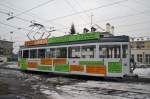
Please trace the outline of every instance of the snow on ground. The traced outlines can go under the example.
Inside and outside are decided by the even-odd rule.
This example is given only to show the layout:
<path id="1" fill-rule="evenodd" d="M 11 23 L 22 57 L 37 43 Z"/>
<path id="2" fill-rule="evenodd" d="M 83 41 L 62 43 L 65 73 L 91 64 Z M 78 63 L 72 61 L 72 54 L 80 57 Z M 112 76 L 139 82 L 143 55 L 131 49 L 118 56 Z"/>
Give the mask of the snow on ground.
<path id="1" fill-rule="evenodd" d="M 6 74 L 10 73 L 15 74 L 20 78 L 23 79 L 25 79 L 25 83 L 35 81 L 35 84 L 31 85 L 33 89 L 39 88 L 41 93 L 45 94 L 49 99 L 150 99 L 150 84 L 148 83 L 126 83 L 116 82 L 98 81 L 90 81 L 78 82 L 74 82 L 72 85 L 72 82 L 70 78 L 65 78 L 65 80 L 62 76 L 57 80 L 56 78 L 48 78 L 46 81 L 46 83 L 42 83 L 45 81 L 38 80 L 36 80 L 40 78 L 32 75 L 29 75 L 27 78 L 29 79 L 26 79 L 25 74 L 18 71 L 10 72 L 2 70 L 0 70 L 0 73 L 4 74 L 1 76 L 7 76 Z M 140 75 L 141 76 L 149 76 L 150 74 L 150 68 L 138 68 L 133 72 Z M 12 68 L 17 67 L 15 63 L 11 65 L 6 66 Z M 62 83 L 58 84 L 58 81 L 62 81 L 66 83 L 64 84 Z M 42 81 L 41 82 L 41 83 L 38 82 Z M 21 78 L 22 77 L 24 78 Z"/>
<path id="2" fill-rule="evenodd" d="M 137 68 L 134 70 L 134 74 L 136 74 L 142 77 L 150 78 L 150 68 Z"/>
<path id="3" fill-rule="evenodd" d="M 150 84 L 142 84 L 124 83 L 110 82 L 92 81 L 86 81 L 88 82 L 77 83 L 73 85 L 68 85 L 60 86 L 56 87 L 56 90 L 49 90 L 49 88 L 43 88 L 42 87 L 41 92 L 45 94 L 49 97 L 51 97 L 55 99 L 150 99 Z"/>
<path id="4" fill-rule="evenodd" d="M 12 68 L 18 68 L 17 63 L 15 62 L 9 62 L 9 64 L 5 67 Z"/>

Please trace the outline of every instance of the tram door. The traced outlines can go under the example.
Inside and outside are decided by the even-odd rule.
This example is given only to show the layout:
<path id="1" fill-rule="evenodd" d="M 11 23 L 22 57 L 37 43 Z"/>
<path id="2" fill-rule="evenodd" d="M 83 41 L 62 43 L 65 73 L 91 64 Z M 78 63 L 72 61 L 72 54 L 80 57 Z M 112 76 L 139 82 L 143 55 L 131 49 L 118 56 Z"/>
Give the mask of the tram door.
<path id="1" fill-rule="evenodd" d="M 127 54 L 127 50 L 128 46 L 125 46 L 120 44 L 117 44 L 113 45 L 100 45 L 99 48 L 100 53 L 99 51 L 99 57 L 103 59 L 104 63 L 107 68 L 107 76 L 118 77 L 122 77 L 124 72 L 123 70 L 124 70 L 123 64 L 125 63 L 124 61 L 126 60 Z"/>

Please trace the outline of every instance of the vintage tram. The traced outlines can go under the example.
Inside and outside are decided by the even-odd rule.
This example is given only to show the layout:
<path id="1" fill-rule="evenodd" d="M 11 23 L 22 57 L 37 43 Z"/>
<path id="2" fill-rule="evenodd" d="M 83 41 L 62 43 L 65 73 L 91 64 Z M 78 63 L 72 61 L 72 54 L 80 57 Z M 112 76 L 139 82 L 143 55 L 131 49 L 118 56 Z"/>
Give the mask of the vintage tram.
<path id="1" fill-rule="evenodd" d="M 69 74 L 84 75 L 94 76 L 111 77 L 124 77 L 125 75 L 129 75 L 131 74 L 130 59 L 130 44 L 129 37 L 127 36 L 114 36 L 106 32 L 90 32 L 92 33 L 87 33 L 70 35 L 66 35 L 58 37 L 53 37 L 45 39 L 37 40 L 26 41 L 24 45 L 20 47 L 19 54 L 18 62 L 20 70 L 29 70 L 43 72 L 48 72 Z"/>

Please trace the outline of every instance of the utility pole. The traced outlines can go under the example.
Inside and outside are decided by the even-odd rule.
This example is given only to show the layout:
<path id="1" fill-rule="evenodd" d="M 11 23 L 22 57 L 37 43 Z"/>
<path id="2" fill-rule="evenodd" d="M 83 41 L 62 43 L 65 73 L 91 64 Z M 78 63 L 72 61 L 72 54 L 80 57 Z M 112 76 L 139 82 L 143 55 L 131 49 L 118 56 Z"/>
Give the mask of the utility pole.
<path id="1" fill-rule="evenodd" d="M 91 14 L 90 18 L 91 16 L 91 26 L 92 28 L 93 20 L 93 16 L 95 15 Z"/>
<path id="2" fill-rule="evenodd" d="M 11 40 L 13 42 L 12 38 L 13 32 L 13 31 L 10 32 Z"/>

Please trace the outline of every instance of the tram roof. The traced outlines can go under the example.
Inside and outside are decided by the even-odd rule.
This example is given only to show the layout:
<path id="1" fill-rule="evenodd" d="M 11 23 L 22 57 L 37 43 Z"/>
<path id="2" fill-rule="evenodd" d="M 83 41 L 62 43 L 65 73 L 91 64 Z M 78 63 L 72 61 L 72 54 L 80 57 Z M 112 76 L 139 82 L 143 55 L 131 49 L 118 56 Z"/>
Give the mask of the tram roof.
<path id="1" fill-rule="evenodd" d="M 64 36 L 56 37 L 45 39 L 30 41 L 26 41 L 24 46 L 21 46 L 21 48 L 34 48 L 35 46 L 38 47 L 55 46 L 64 45 L 82 44 L 91 43 L 106 42 L 129 42 L 129 37 L 124 35 L 122 36 L 118 36 L 108 35 L 110 33 L 106 32 L 94 32 L 90 33 L 82 34 L 72 35 L 68 35 Z M 106 37 L 105 34 L 107 34 L 107 35 Z"/>

